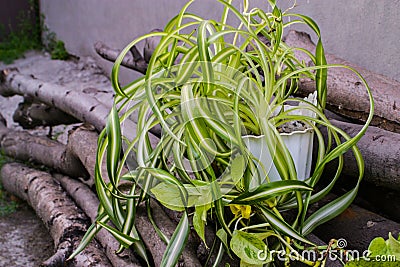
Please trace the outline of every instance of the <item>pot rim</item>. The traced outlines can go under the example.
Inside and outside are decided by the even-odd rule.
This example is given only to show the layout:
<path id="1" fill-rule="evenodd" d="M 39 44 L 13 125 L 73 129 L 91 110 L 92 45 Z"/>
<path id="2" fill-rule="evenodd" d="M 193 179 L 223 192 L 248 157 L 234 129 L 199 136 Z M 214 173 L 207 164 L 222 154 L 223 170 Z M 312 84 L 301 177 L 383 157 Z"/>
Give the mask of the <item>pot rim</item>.
<path id="1" fill-rule="evenodd" d="M 278 133 L 282 136 L 289 136 L 297 134 L 305 134 L 309 132 L 313 132 L 314 131 L 313 128 L 308 128 L 304 130 L 296 130 L 289 133 Z M 266 135 L 243 135 L 242 138 L 254 138 L 256 139 L 264 137 Z"/>

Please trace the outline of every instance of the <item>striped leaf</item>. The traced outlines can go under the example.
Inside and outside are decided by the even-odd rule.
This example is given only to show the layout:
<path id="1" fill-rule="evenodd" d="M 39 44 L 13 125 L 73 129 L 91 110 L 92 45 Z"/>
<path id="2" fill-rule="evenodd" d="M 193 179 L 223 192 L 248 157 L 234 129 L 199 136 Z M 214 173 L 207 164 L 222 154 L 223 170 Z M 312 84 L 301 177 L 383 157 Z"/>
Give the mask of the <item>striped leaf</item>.
<path id="1" fill-rule="evenodd" d="M 165 267 L 175 266 L 178 261 L 181 254 L 185 247 L 186 242 L 190 231 L 190 226 L 188 216 L 186 212 L 184 212 L 172 236 L 164 254 L 160 266 Z"/>
<path id="2" fill-rule="evenodd" d="M 116 176 L 117 168 L 118 170 L 119 159 L 121 151 L 121 132 L 120 123 L 117 110 L 114 104 L 111 110 L 110 114 L 108 118 L 106 129 L 107 133 L 107 141 L 108 139 L 107 148 L 107 169 L 110 180 L 115 184 Z"/>
<path id="3" fill-rule="evenodd" d="M 316 71 L 316 80 L 315 78 L 316 84 L 317 94 L 318 98 L 318 102 L 324 110 L 326 104 L 327 90 L 327 75 L 328 69 L 326 68 L 321 68 Z M 316 48 L 316 66 L 325 66 L 327 63 L 322 42 L 320 37 L 319 39 Z"/>
<path id="4" fill-rule="evenodd" d="M 266 218 L 273 228 L 275 230 L 281 233 L 297 240 L 303 242 L 307 244 L 314 245 L 313 243 L 306 239 L 294 229 L 287 223 L 281 219 L 275 214 L 267 208 L 260 205 L 260 209 Z"/>
<path id="5" fill-rule="evenodd" d="M 357 193 L 358 185 L 356 188 L 348 192 L 342 196 L 327 204 L 314 213 L 305 221 L 302 230 L 302 234 L 306 235 L 310 233 L 318 226 L 332 219 L 343 212 L 353 201 Z"/>
<path id="6" fill-rule="evenodd" d="M 278 181 L 260 185 L 254 191 L 248 192 L 243 193 L 230 202 L 230 204 L 240 204 L 251 205 L 259 203 L 270 198 L 276 197 L 281 195 L 290 193 L 296 191 L 312 191 L 313 189 L 304 182 L 296 180 L 288 180 L 284 181 Z"/>
<path id="7" fill-rule="evenodd" d="M 206 87 L 206 94 L 211 91 L 212 85 L 214 82 L 214 78 L 213 69 L 209 52 L 209 50 L 207 38 L 207 30 L 211 28 L 211 22 L 209 21 L 203 21 L 200 25 L 197 39 L 198 43 L 198 50 L 200 62 L 202 70 L 204 86 Z"/>
<path id="8" fill-rule="evenodd" d="M 126 248 L 130 247 L 133 243 L 139 240 L 128 235 L 122 233 L 116 229 L 101 221 L 97 221 L 96 223 L 107 230 L 108 231 L 117 239 L 120 244 Z"/>
<path id="9" fill-rule="evenodd" d="M 82 252 L 85 248 L 92 240 L 95 236 L 101 229 L 101 228 L 98 224 L 94 223 L 89 227 L 89 228 L 78 245 L 68 259 L 69 260 L 73 259 L 76 256 Z M 104 213 L 98 215 L 97 220 L 102 222 L 106 224 L 109 219 L 109 217 Z"/>

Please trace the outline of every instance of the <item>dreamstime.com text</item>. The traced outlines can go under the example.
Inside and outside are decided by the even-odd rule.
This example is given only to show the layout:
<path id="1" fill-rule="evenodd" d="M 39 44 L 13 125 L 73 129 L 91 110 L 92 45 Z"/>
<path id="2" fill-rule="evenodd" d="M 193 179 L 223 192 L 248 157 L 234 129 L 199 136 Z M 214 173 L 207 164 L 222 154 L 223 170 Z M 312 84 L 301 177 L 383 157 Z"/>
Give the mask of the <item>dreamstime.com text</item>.
<path id="1" fill-rule="evenodd" d="M 296 261 L 300 261 L 305 259 L 311 261 L 321 261 L 325 259 L 332 261 L 341 260 L 339 261 L 345 262 L 350 261 L 356 259 L 362 259 L 366 261 L 377 262 L 396 262 L 396 255 L 378 255 L 371 257 L 371 251 L 367 250 L 361 252 L 357 250 L 345 250 L 343 245 L 348 243 L 343 239 L 338 239 L 338 245 L 339 250 L 335 249 L 326 250 L 318 251 L 313 250 L 293 251 L 288 252 L 284 250 L 268 250 L 266 246 L 264 250 L 259 250 L 257 256 L 259 260 L 264 261 L 270 261 L 276 259 L 283 261 L 288 257 L 292 260 Z M 342 247 L 339 245 L 342 244 Z"/>

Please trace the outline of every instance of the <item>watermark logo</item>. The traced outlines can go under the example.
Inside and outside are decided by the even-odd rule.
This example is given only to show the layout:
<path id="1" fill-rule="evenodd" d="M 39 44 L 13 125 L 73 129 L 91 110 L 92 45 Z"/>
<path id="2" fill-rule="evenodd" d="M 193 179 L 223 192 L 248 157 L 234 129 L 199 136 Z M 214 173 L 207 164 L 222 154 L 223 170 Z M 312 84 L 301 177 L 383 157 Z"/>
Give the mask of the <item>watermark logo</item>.
<path id="1" fill-rule="evenodd" d="M 347 246 L 347 240 L 343 239 L 345 238 L 341 238 L 337 240 L 337 247 L 340 249 L 346 248 Z"/>
<path id="2" fill-rule="evenodd" d="M 260 261 L 271 261 L 275 259 L 280 261 L 284 261 L 288 259 L 288 258 L 293 261 L 303 261 L 305 260 L 315 262 L 320 262 L 324 260 L 333 261 L 331 262 L 338 261 L 343 262 L 356 261 L 361 259 L 365 261 L 372 262 L 396 262 L 396 255 L 376 255 L 372 256 L 371 250 L 358 251 L 358 250 L 345 249 L 349 243 L 343 237 L 331 243 L 326 247 L 328 248 L 322 250 L 318 250 L 311 248 L 308 250 L 296 251 L 298 250 L 290 250 L 289 252 L 285 250 L 268 250 L 267 246 L 265 246 L 264 250 L 258 250 L 257 256 Z"/>

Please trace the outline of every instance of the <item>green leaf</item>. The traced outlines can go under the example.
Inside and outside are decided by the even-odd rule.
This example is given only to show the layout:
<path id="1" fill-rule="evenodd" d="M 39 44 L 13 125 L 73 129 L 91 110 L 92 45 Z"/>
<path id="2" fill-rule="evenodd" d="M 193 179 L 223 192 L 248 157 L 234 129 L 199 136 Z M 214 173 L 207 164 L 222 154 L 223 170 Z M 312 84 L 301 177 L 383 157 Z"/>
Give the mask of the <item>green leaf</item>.
<path id="1" fill-rule="evenodd" d="M 400 242 L 394 238 L 390 232 L 389 233 L 389 238 L 386 242 L 387 246 L 387 255 L 390 255 L 395 256 L 398 261 L 400 261 Z"/>
<path id="2" fill-rule="evenodd" d="M 196 206 L 195 208 L 195 212 L 193 216 L 193 226 L 195 230 L 199 236 L 203 241 L 206 246 L 207 246 L 207 244 L 205 238 L 205 227 L 207 219 L 207 212 L 211 207 L 211 205 L 205 205 L 201 206 Z"/>
<path id="3" fill-rule="evenodd" d="M 246 192 L 240 195 L 229 204 L 243 204 L 250 205 L 259 203 L 270 198 L 285 194 L 290 193 L 294 191 L 312 191 L 312 188 L 308 186 L 305 182 L 301 181 L 293 180 L 287 180 L 283 181 L 278 181 L 260 185 L 257 189 L 251 192 Z"/>
<path id="4" fill-rule="evenodd" d="M 260 206 L 260 208 L 263 214 L 274 229 L 291 237 L 307 244 L 314 245 L 313 243 L 306 239 L 301 235 L 291 226 L 287 223 L 281 219 L 276 216 L 278 215 L 275 214 L 267 208 Z"/>
<path id="5" fill-rule="evenodd" d="M 318 226 L 326 222 L 335 217 L 344 211 L 352 202 L 357 194 L 358 186 L 357 187 L 331 202 L 327 204 L 312 214 L 304 223 L 302 231 L 303 234 L 306 235 L 310 233 Z"/>
<path id="6" fill-rule="evenodd" d="M 115 178 L 118 167 L 118 164 L 121 151 L 121 134 L 120 123 L 117 110 L 114 104 L 109 116 L 106 127 L 108 141 L 107 154 L 107 169 L 110 180 L 115 184 Z"/>
<path id="7" fill-rule="evenodd" d="M 381 255 L 386 255 L 387 253 L 387 247 L 386 242 L 383 237 L 378 237 L 374 239 L 373 239 L 370 244 L 368 248 L 371 252 L 370 257 L 375 257 Z"/>
<path id="8" fill-rule="evenodd" d="M 316 33 L 319 38 L 320 36 L 320 30 L 317 24 L 314 20 L 307 16 L 300 14 L 293 14 L 296 16 L 301 18 L 304 22 L 306 24 Z"/>
<path id="9" fill-rule="evenodd" d="M 90 243 L 95 236 L 101 229 L 101 228 L 98 224 L 94 223 L 89 227 L 89 228 L 83 237 L 78 246 L 69 257 L 68 260 L 72 259 L 73 258 L 84 250 L 86 246 Z M 97 220 L 99 220 L 103 222 L 107 222 L 110 220 L 109 219 L 108 215 L 103 212 L 104 213 L 99 214 L 97 218 Z"/>
<path id="10" fill-rule="evenodd" d="M 164 254 L 160 266 L 165 267 L 175 266 L 184 248 L 189 234 L 190 228 L 188 217 L 186 212 L 184 212 L 179 223 L 176 228 L 172 236 Z"/>
<path id="11" fill-rule="evenodd" d="M 198 206 L 209 205 L 212 201 L 211 188 L 209 183 L 193 180 L 193 185 L 187 184 L 183 184 L 183 186 L 178 186 L 175 184 L 164 182 L 160 183 L 151 189 L 151 191 L 157 199 L 157 200 L 170 209 L 177 211 L 183 211 L 185 207 L 182 201 L 181 195 L 183 190 L 182 191 L 182 187 L 187 193 L 187 200 L 186 207 Z"/>
<path id="12" fill-rule="evenodd" d="M 186 207 L 187 205 L 188 197 L 188 193 L 185 189 L 180 180 L 175 177 L 170 173 L 162 169 L 154 168 L 143 168 L 154 177 L 163 182 L 171 185 L 170 189 L 174 188 L 178 189 L 179 193 L 179 199 L 183 204 L 177 206 Z M 162 197 L 168 197 L 169 199 L 169 196 L 159 196 Z M 168 204 L 168 202 L 165 203 Z"/>
<path id="13" fill-rule="evenodd" d="M 259 239 L 258 239 L 256 235 L 237 230 L 233 232 L 232 238 L 230 244 L 232 250 L 244 263 L 251 264 L 260 265 L 273 261 L 270 258 L 268 250 L 267 252 L 267 247 L 265 243 Z M 265 253 L 268 253 L 266 256 Z"/>
<path id="14" fill-rule="evenodd" d="M 198 44 L 198 50 L 203 76 L 203 80 L 206 84 L 205 83 L 206 90 L 206 94 L 211 91 L 212 86 L 214 82 L 214 73 L 208 48 L 207 35 L 206 37 L 207 31 L 207 29 L 211 28 L 210 26 L 212 25 L 210 21 L 209 21 L 204 20 L 200 25 L 198 29 L 198 34 L 197 38 Z"/>
<path id="15" fill-rule="evenodd" d="M 108 231 L 117 239 L 120 244 L 126 248 L 127 248 L 133 244 L 135 242 L 139 240 L 128 235 L 122 233 L 116 229 L 100 221 L 97 221 L 97 223 Z"/>
<path id="16" fill-rule="evenodd" d="M 146 252 L 146 248 L 142 240 L 140 239 L 132 245 L 133 248 L 136 253 L 146 262 L 148 266 L 150 266 L 150 262 L 148 256 Z M 135 237 L 139 238 L 139 235 L 135 227 L 133 227 L 132 232 L 132 236 Z"/>
<path id="17" fill-rule="evenodd" d="M 227 252 L 228 251 L 229 253 L 228 237 L 227 233 L 226 232 L 223 228 L 221 228 L 217 231 L 216 235 L 221 241 L 224 246 Z"/>
<path id="18" fill-rule="evenodd" d="M 185 207 L 183 203 L 181 198 L 180 191 L 177 186 L 172 184 L 166 183 L 161 183 L 151 189 L 151 191 L 159 202 L 169 209 L 177 211 L 181 211 L 185 210 Z"/>
<path id="19" fill-rule="evenodd" d="M 231 177 L 233 181 L 234 184 L 238 183 L 239 181 L 243 176 L 246 165 L 245 162 L 243 155 L 239 155 L 233 159 L 232 162 L 231 173 Z"/>
<path id="20" fill-rule="evenodd" d="M 320 68 L 322 69 L 317 69 L 316 74 L 316 80 L 315 78 L 316 84 L 317 94 L 318 98 L 318 102 L 322 108 L 325 108 L 326 103 L 327 91 L 327 75 L 328 69 L 326 68 Z M 321 38 L 319 38 L 316 48 L 316 66 L 323 66 L 327 64 L 325 56 L 324 49 L 322 43 Z"/>

